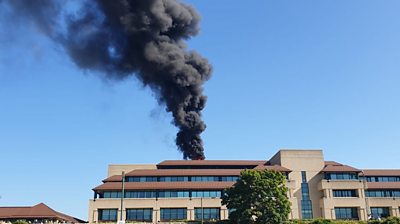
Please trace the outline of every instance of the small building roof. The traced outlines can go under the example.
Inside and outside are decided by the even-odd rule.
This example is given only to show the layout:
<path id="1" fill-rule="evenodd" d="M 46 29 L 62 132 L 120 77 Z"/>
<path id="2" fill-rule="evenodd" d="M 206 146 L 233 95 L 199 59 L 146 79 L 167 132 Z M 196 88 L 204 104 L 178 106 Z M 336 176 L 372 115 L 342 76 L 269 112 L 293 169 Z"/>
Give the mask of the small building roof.
<path id="1" fill-rule="evenodd" d="M 368 176 L 400 176 L 400 169 L 364 169 L 363 171 L 363 175 Z"/>
<path id="2" fill-rule="evenodd" d="M 122 175 L 114 175 L 112 176 L 111 176 L 101 181 L 106 182 L 122 182 Z"/>
<path id="3" fill-rule="evenodd" d="M 342 164 L 335 161 L 324 161 L 325 165 L 342 165 Z"/>
<path id="4" fill-rule="evenodd" d="M 277 165 L 259 165 L 253 169 L 260 170 L 274 170 L 280 172 L 289 172 L 293 171 L 289 169 L 288 168 Z"/>
<path id="5" fill-rule="evenodd" d="M 85 223 L 85 221 L 79 219 L 62 213 L 56 211 L 52 209 L 43 203 L 40 203 L 36 205 L 31 207 L 0 207 L 0 219 L 4 220 L 15 219 L 54 219 L 67 222 L 74 223 Z"/>
<path id="6" fill-rule="evenodd" d="M 358 173 L 362 171 L 358 169 L 350 166 L 346 165 L 333 161 L 325 161 L 325 166 L 322 170 L 322 172 L 354 172 Z"/>

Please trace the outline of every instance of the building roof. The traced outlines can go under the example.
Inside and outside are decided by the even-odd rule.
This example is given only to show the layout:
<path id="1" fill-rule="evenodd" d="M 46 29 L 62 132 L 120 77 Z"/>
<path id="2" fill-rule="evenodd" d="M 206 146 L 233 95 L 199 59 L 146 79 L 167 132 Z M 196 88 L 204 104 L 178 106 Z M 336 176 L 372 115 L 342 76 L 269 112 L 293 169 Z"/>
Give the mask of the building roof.
<path id="1" fill-rule="evenodd" d="M 211 190 L 220 190 L 231 187 L 235 182 L 125 182 L 124 186 L 125 190 L 160 190 L 158 189 L 167 190 L 187 190 L 191 189 L 196 190 L 196 189 Z M 96 191 L 117 190 L 122 190 L 122 182 L 107 182 L 92 189 Z"/>
<path id="2" fill-rule="evenodd" d="M 122 180 L 122 175 L 115 175 L 111 176 L 101 181 L 106 182 L 121 182 Z"/>
<path id="3" fill-rule="evenodd" d="M 400 176 L 400 170 L 398 169 L 366 169 L 364 170 L 363 171 L 363 175 L 368 176 Z"/>
<path id="4" fill-rule="evenodd" d="M 190 165 L 199 166 L 256 166 L 261 164 L 265 164 L 268 162 L 265 160 L 166 160 L 157 164 L 157 166 L 192 166 Z"/>
<path id="5" fill-rule="evenodd" d="M 9 219 L 53 219 L 74 223 L 85 223 L 85 221 L 79 219 L 56 211 L 52 209 L 43 203 L 41 203 L 31 207 L 0 207 L 0 219 L 6 220 Z"/>
<path id="6" fill-rule="evenodd" d="M 342 165 L 342 164 L 335 161 L 324 161 L 325 165 L 325 166 L 330 165 Z"/>
<path id="7" fill-rule="evenodd" d="M 277 165 L 259 165 L 253 169 L 260 170 L 274 170 L 280 172 L 289 172 L 293 171 L 289 169 L 288 168 Z"/>
<path id="8" fill-rule="evenodd" d="M 350 166 L 346 165 L 333 161 L 325 161 L 325 166 L 322 170 L 322 172 L 357 172 L 357 173 L 362 171 L 360 170 Z"/>
<path id="9" fill-rule="evenodd" d="M 367 189 L 400 189 L 400 182 L 367 182 Z"/>

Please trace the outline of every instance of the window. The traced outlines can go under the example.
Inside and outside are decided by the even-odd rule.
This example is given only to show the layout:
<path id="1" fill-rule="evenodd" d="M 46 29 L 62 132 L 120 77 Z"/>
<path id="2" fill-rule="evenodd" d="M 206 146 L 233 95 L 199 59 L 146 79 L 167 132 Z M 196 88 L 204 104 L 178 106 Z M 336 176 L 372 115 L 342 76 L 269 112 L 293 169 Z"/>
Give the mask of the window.
<path id="1" fill-rule="evenodd" d="M 117 209 L 99 209 L 98 211 L 99 217 L 97 218 L 101 221 L 116 221 L 117 219 Z"/>
<path id="2" fill-rule="evenodd" d="M 185 208 L 161 208 L 160 211 L 161 219 L 162 221 L 175 220 L 182 220 L 187 219 L 187 209 Z"/>
<path id="3" fill-rule="evenodd" d="M 356 207 L 335 207 L 335 211 L 336 219 L 358 219 L 358 212 Z"/>
<path id="4" fill-rule="evenodd" d="M 355 190 L 333 190 L 333 197 L 357 197 L 357 191 Z"/>
<path id="5" fill-rule="evenodd" d="M 236 180 L 240 177 L 236 176 L 190 176 L 192 177 L 186 176 L 171 176 L 153 177 L 140 176 L 136 177 L 127 177 L 125 178 L 126 182 L 186 182 L 190 181 L 195 182 L 236 182 Z"/>
<path id="6" fill-rule="evenodd" d="M 192 182 L 216 182 L 220 181 L 220 178 L 217 176 L 192 176 L 191 179 Z"/>
<path id="7" fill-rule="evenodd" d="M 371 213 L 373 218 L 379 218 L 377 217 L 384 218 L 390 216 L 389 209 L 388 207 L 371 207 Z"/>
<path id="8" fill-rule="evenodd" d="M 158 192 L 158 197 L 161 198 L 189 198 L 189 191 L 162 191 Z"/>
<path id="9" fill-rule="evenodd" d="M 220 220 L 220 209 L 218 208 L 195 208 L 195 220 Z M 202 210 L 203 212 L 203 218 L 202 215 Z"/>
<path id="10" fill-rule="evenodd" d="M 220 181 L 225 182 L 236 182 L 239 177 L 237 176 L 221 176 L 220 179 Z"/>
<path id="11" fill-rule="evenodd" d="M 152 212 L 153 212 L 151 208 L 144 208 L 142 209 L 127 209 L 126 212 L 126 220 L 133 221 L 152 221 Z"/>
<path id="12" fill-rule="evenodd" d="M 309 190 L 308 183 L 301 183 L 301 187 L 302 199 L 307 200 L 305 199 L 309 200 Z"/>
<path id="13" fill-rule="evenodd" d="M 367 176 L 366 178 L 367 182 L 400 182 L 400 176 Z"/>
<path id="14" fill-rule="evenodd" d="M 100 195 L 100 198 L 121 198 L 122 193 L 120 192 L 115 191 L 111 191 L 109 192 L 103 192 L 103 195 Z"/>
<path id="15" fill-rule="evenodd" d="M 400 197 L 400 190 L 367 190 L 365 193 L 367 198 L 368 197 L 392 197 L 397 198 L 395 197 Z"/>
<path id="16" fill-rule="evenodd" d="M 157 177 L 127 177 L 124 179 L 128 182 L 157 182 Z"/>
<path id="17" fill-rule="evenodd" d="M 189 176 L 166 176 L 164 177 L 159 177 L 159 182 L 187 182 L 189 178 L 187 177 Z"/>
<path id="18" fill-rule="evenodd" d="M 301 171 L 302 181 L 302 183 L 306 183 L 307 182 L 306 177 L 306 172 L 305 171 Z"/>
<path id="19" fill-rule="evenodd" d="M 313 218 L 312 207 L 312 203 L 309 196 L 309 187 L 307 181 L 306 173 L 305 171 L 301 171 L 302 180 L 301 187 L 301 192 L 302 196 L 301 201 L 301 208 L 302 218 L 305 219 L 309 219 Z"/>
<path id="20" fill-rule="evenodd" d="M 301 200 L 301 205 L 302 219 L 311 219 L 313 218 L 312 209 L 312 205 L 311 200 Z"/>
<path id="21" fill-rule="evenodd" d="M 125 198 L 156 198 L 156 192 L 154 191 L 127 191 L 129 192 L 125 192 Z"/>
<path id="22" fill-rule="evenodd" d="M 194 198 L 220 198 L 221 196 L 221 191 L 192 191 L 191 193 L 191 197 Z"/>
<path id="23" fill-rule="evenodd" d="M 358 175 L 355 173 L 325 173 L 325 179 L 330 180 L 354 180 L 358 179 Z"/>

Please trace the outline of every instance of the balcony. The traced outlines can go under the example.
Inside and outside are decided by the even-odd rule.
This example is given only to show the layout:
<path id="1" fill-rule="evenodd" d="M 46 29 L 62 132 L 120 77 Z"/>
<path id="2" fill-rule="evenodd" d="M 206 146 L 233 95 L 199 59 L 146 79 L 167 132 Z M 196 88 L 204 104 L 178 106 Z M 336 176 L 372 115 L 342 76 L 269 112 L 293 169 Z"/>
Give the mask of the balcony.
<path id="1" fill-rule="evenodd" d="M 333 189 L 363 189 L 364 187 L 364 183 L 360 180 L 327 180 L 323 179 L 318 185 L 318 190 Z"/>

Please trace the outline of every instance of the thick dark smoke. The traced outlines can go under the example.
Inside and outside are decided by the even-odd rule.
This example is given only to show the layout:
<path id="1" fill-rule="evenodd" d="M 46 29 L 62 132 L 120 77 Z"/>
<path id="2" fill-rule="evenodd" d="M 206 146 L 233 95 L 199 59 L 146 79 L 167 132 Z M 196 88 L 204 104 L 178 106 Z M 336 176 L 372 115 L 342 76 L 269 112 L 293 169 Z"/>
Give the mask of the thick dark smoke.
<path id="1" fill-rule="evenodd" d="M 166 110 L 173 114 L 173 124 L 180 129 L 176 137 L 176 144 L 182 152 L 185 159 L 204 159 L 203 144 L 200 135 L 206 127 L 200 116 L 206 102 L 206 98 L 203 94 L 203 83 L 209 79 L 212 69 L 207 60 L 194 51 L 187 51 L 184 41 L 198 33 L 199 16 L 193 8 L 175 0 L 89 0 L 85 1 L 78 12 L 68 13 L 68 7 L 65 0 L 0 0 L 0 4 L 11 9 L 15 16 L 26 22 L 31 21 L 44 33 L 54 40 L 61 44 L 77 66 L 83 69 L 99 71 L 113 79 L 122 79 L 127 76 L 136 75 L 142 82 L 156 93 L 159 103 L 166 106 Z"/>

